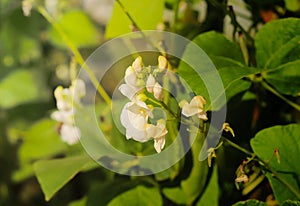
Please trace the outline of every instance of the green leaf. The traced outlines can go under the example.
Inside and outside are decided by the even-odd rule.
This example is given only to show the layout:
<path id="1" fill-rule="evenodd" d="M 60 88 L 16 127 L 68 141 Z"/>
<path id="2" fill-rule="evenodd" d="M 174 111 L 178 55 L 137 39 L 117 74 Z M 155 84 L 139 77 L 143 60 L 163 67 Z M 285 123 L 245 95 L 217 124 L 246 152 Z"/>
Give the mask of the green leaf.
<path id="1" fill-rule="evenodd" d="M 29 128 L 29 130 L 20 134 L 23 136 L 23 141 L 18 151 L 18 155 L 20 163 L 20 169 L 13 173 L 13 180 L 18 181 L 22 180 L 33 174 L 32 164 L 35 160 L 39 159 L 48 158 L 52 156 L 56 155 L 65 151 L 67 147 L 61 140 L 56 130 L 57 122 L 49 119 L 46 119 L 39 121 Z"/>
<path id="2" fill-rule="evenodd" d="M 46 99 L 48 97 L 44 95 L 49 93 L 46 90 L 44 94 L 39 90 L 40 85 L 38 81 L 36 80 L 36 76 L 29 70 L 17 70 L 10 73 L 6 76 L 0 79 L 0 96 L 4 98 L 0 98 L 0 107 L 5 108 L 10 108 L 22 104 L 35 101 L 42 100 Z"/>
<path id="3" fill-rule="evenodd" d="M 249 200 L 247 201 L 242 201 L 235 204 L 232 206 L 266 206 L 268 205 L 264 202 L 263 202 L 256 200 Z"/>
<path id="4" fill-rule="evenodd" d="M 186 195 L 188 204 L 190 204 L 201 194 L 202 194 L 205 188 L 207 180 L 209 173 L 209 169 L 207 161 L 199 161 L 199 154 L 202 148 L 204 141 L 204 135 L 198 131 L 198 128 L 191 127 L 191 134 L 198 132 L 198 134 L 194 142 L 193 143 L 191 148 L 193 157 L 193 166 L 191 171 L 189 177 L 181 182 L 181 187 L 183 191 Z"/>
<path id="5" fill-rule="evenodd" d="M 57 22 L 65 33 L 66 35 L 76 47 L 84 47 L 95 46 L 99 44 L 100 34 L 96 29 L 95 27 L 89 18 L 84 12 L 80 11 L 70 11 L 65 13 L 64 13 Z M 50 27 L 49 33 L 50 35 L 50 40 L 56 45 L 62 47 L 66 47 L 66 43 L 63 40 L 61 36 L 54 28 L 55 27 Z"/>
<path id="6" fill-rule="evenodd" d="M 207 102 L 206 106 L 206 110 L 218 110 L 226 103 L 221 101 L 222 94 L 225 92 L 226 97 L 227 101 L 234 96 L 239 93 L 245 91 L 250 87 L 251 83 L 250 81 L 242 80 L 242 78 L 256 74 L 261 72 L 259 69 L 244 67 L 225 67 L 218 70 L 218 72 L 223 82 L 224 90 L 219 90 L 219 88 L 214 88 L 213 85 L 218 81 L 218 77 L 216 76 L 215 71 L 200 72 L 203 74 L 200 79 L 196 72 L 185 64 L 180 67 L 178 71 L 181 77 L 185 79 L 194 92 L 198 95 L 204 96 Z M 208 82 L 214 96 L 210 99 L 207 89 L 207 87 L 201 78 L 204 78 L 206 82 Z M 199 67 L 194 69 L 200 69 Z"/>
<path id="7" fill-rule="evenodd" d="M 218 202 L 220 193 L 219 191 L 218 176 L 218 170 L 216 166 L 213 169 L 212 177 L 211 178 L 208 185 L 205 190 L 204 193 L 201 198 L 197 203 L 196 205 L 199 206 L 205 205 L 214 206 L 218 206 Z"/>
<path id="8" fill-rule="evenodd" d="M 218 33 L 214 31 L 210 31 L 203 34 L 198 35 L 197 37 L 193 39 L 193 42 L 197 44 L 201 49 L 203 49 L 212 60 L 215 65 L 217 69 L 224 67 L 232 66 L 236 66 L 238 65 L 243 66 L 244 62 L 243 56 L 239 46 L 235 43 L 229 40 L 222 34 Z"/>
<path id="9" fill-rule="evenodd" d="M 298 158 L 300 151 L 300 124 L 291 124 L 286 126 L 276 126 L 269 128 L 263 130 L 257 133 L 251 141 L 251 145 L 256 155 L 258 155 L 262 160 L 269 161 L 270 159 L 269 165 L 277 171 L 279 176 L 283 179 L 300 194 L 299 178 L 300 174 L 300 166 Z M 271 184 L 276 200 L 280 203 L 286 200 L 296 200 L 297 198 L 287 187 L 280 182 L 271 174 L 267 172 L 267 177 Z M 280 160 L 280 164 L 277 163 L 276 158 L 272 158 L 275 148 L 279 148 Z"/>
<path id="10" fill-rule="evenodd" d="M 169 199 L 175 203 L 181 205 L 186 205 L 188 203 L 187 198 L 187 197 L 184 192 L 183 192 L 181 188 L 177 187 L 173 188 L 164 188 L 163 190 L 163 194 Z"/>
<path id="11" fill-rule="evenodd" d="M 39 161 L 34 164 L 34 170 L 36 174 L 38 180 L 45 195 L 46 201 L 49 201 L 54 195 L 58 191 L 78 173 L 88 168 L 90 169 L 98 166 L 90 157 L 86 156 L 79 156 L 73 157 L 60 159 L 48 160 L 43 160 Z"/>
<path id="12" fill-rule="evenodd" d="M 291 11 L 295 12 L 299 10 L 300 8 L 300 4 L 298 0 L 284 0 L 285 4 L 285 8 Z"/>
<path id="13" fill-rule="evenodd" d="M 108 205 L 109 206 L 115 206 L 124 205 L 124 203 L 131 206 L 138 206 L 142 205 L 147 206 L 152 206 L 154 205 L 159 206 L 163 204 L 161 194 L 160 196 L 159 189 L 157 188 L 150 188 L 143 186 L 138 186 L 135 188 L 130 190 L 123 193 L 112 200 Z"/>
<path id="14" fill-rule="evenodd" d="M 140 1 L 124 0 L 120 0 L 126 10 L 134 20 L 139 28 L 142 30 L 153 30 L 157 28 L 158 23 L 162 21 L 162 17 L 164 8 L 164 1 L 158 0 L 146 0 Z M 127 33 L 132 32 L 131 27 L 132 23 L 128 17 L 117 2 L 115 2 L 113 10 L 112 16 L 106 28 L 106 38 L 112 38 Z"/>
<path id="15" fill-rule="evenodd" d="M 256 49 L 256 56 L 258 67 L 267 68 L 275 68 L 281 64 L 282 64 L 299 59 L 300 49 L 300 43 L 299 45 L 300 37 L 300 19 L 294 18 L 288 18 L 284 19 L 272 21 L 261 28 L 261 30 L 257 33 L 255 41 Z"/>
<path id="16" fill-rule="evenodd" d="M 268 82 L 280 92 L 284 94 L 296 96 L 300 93 L 300 69 L 299 71 L 300 65 L 300 61 L 298 60 L 296 61 L 290 62 L 280 66 L 280 67 L 272 72 L 268 72 L 263 75 L 263 76 L 267 81 Z"/>
<path id="17" fill-rule="evenodd" d="M 88 197 L 83 197 L 82 199 L 71 202 L 68 206 L 86 206 L 87 198 Z"/>

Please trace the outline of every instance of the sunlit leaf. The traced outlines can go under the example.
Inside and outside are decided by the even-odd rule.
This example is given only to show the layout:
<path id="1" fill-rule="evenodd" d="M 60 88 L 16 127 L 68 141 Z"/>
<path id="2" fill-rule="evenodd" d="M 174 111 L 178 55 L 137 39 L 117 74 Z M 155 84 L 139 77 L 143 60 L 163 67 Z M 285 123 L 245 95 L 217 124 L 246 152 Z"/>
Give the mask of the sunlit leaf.
<path id="1" fill-rule="evenodd" d="M 164 188 L 163 190 L 163 194 L 169 199 L 173 202 L 177 204 L 182 204 L 186 205 L 188 203 L 187 198 L 187 197 L 181 188 L 177 187 L 173 187 L 175 188 Z"/>
<path id="2" fill-rule="evenodd" d="M 109 206 L 115 206 L 124 205 L 124 203 L 125 203 L 132 206 L 141 206 L 139 205 L 151 206 L 155 205 L 158 206 L 163 205 L 162 198 L 159 192 L 159 188 L 150 188 L 143 186 L 137 186 L 137 187 L 131 190 L 125 192 L 113 199 L 108 205 Z"/>
<path id="3" fill-rule="evenodd" d="M 65 13 L 59 18 L 57 22 L 63 30 L 66 35 L 76 47 L 84 47 L 95 46 L 99 44 L 100 37 L 99 33 L 87 15 L 83 12 L 78 10 L 79 11 L 70 11 Z M 67 46 L 60 34 L 53 28 L 55 27 L 50 27 L 49 34 L 50 32 L 50 39 L 54 44 L 59 46 L 61 47 L 65 47 Z"/>
<path id="4" fill-rule="evenodd" d="M 299 178 L 300 174 L 300 166 L 298 158 L 298 154 L 300 153 L 300 124 L 291 124 L 286 126 L 276 126 L 269 128 L 263 130 L 257 133 L 251 141 L 251 145 L 255 153 L 256 154 L 265 161 L 269 162 L 269 165 L 277 171 L 279 176 L 283 179 L 300 194 Z M 297 200 L 297 198 L 287 187 L 279 181 L 271 174 L 267 172 L 267 176 L 271 184 L 276 200 L 280 203 L 286 200 Z M 275 157 L 272 158 L 275 148 L 278 148 L 280 156 L 280 163 L 279 165 Z"/>
<path id="5" fill-rule="evenodd" d="M 272 21 L 261 28 L 257 34 L 255 39 L 256 51 L 256 56 L 257 62 L 259 67 L 270 68 L 274 68 L 282 64 L 299 59 L 300 49 L 300 43 L 299 45 L 300 37 L 300 19 L 294 18 L 287 18 L 279 20 Z"/>
<path id="6" fill-rule="evenodd" d="M 78 157 L 61 158 L 63 159 L 45 160 L 37 161 L 34 165 L 34 170 L 36 174 L 38 180 L 45 195 L 46 201 L 49 201 L 54 195 L 58 191 L 78 173 L 82 171 L 87 168 L 94 168 L 98 166 L 90 157 L 86 156 L 76 156 Z"/>
<path id="7" fill-rule="evenodd" d="M 162 21 L 162 18 L 164 6 L 164 1 L 158 0 L 146 0 L 140 1 L 124 0 L 120 0 L 126 10 L 134 20 L 139 28 L 143 30 L 153 30 L 157 28 L 158 23 Z M 106 38 L 112 38 L 127 33 L 132 32 L 132 23 L 128 17 L 120 6 L 117 2 L 115 2 L 113 10 L 112 16 L 107 26 L 106 31 Z"/>
<path id="8" fill-rule="evenodd" d="M 33 174 L 32 164 L 35 160 L 44 158 L 48 158 L 52 156 L 60 153 L 66 150 L 66 146 L 61 140 L 56 130 L 57 122 L 47 119 L 39 121 L 35 124 L 27 131 L 20 134 L 23 135 L 23 140 L 21 145 L 18 151 L 18 155 L 20 163 L 20 168 L 13 173 L 13 181 L 19 181 Z"/>

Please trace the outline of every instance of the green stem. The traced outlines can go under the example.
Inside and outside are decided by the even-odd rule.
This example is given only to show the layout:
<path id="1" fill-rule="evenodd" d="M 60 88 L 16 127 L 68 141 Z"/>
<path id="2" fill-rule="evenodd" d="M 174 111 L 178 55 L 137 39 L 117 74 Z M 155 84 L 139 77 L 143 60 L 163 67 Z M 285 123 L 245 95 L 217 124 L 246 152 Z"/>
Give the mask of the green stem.
<path id="1" fill-rule="evenodd" d="M 291 101 L 282 95 L 273 88 L 268 84 L 264 81 L 261 81 L 261 83 L 265 89 L 266 89 L 278 97 L 284 101 L 288 104 L 295 109 L 300 112 L 300 105 L 297 104 Z"/>
<path id="2" fill-rule="evenodd" d="M 86 65 L 84 60 L 82 56 L 77 48 L 69 38 L 66 34 L 63 29 L 56 21 L 46 10 L 43 6 L 38 6 L 38 10 L 41 15 L 48 21 L 61 36 L 63 40 L 67 45 L 74 55 L 75 58 L 78 63 L 88 74 L 92 83 L 106 103 L 111 106 L 111 100 L 109 96 L 105 91 L 103 87 L 99 84 L 97 79 L 94 74 L 92 70 Z"/>
<path id="3" fill-rule="evenodd" d="M 223 142 L 224 141 L 234 148 L 246 154 L 246 155 L 251 156 L 251 158 L 259 162 L 261 165 L 263 167 L 273 176 L 280 182 L 285 186 L 299 199 L 300 199 L 300 193 L 288 182 L 277 173 L 277 171 L 272 168 L 268 163 L 261 159 L 254 153 L 253 153 L 242 147 L 238 145 L 224 137 L 222 137 Z"/>
<path id="4" fill-rule="evenodd" d="M 166 53 L 163 48 L 159 44 L 155 44 L 148 38 L 137 24 L 136 22 L 127 10 L 123 4 L 120 0 L 116 0 L 116 1 L 121 8 L 124 14 L 127 16 L 131 23 L 134 28 L 135 29 L 140 32 L 140 33 L 145 40 L 152 46 L 157 49 L 158 49 L 158 50 L 163 56 Z"/>

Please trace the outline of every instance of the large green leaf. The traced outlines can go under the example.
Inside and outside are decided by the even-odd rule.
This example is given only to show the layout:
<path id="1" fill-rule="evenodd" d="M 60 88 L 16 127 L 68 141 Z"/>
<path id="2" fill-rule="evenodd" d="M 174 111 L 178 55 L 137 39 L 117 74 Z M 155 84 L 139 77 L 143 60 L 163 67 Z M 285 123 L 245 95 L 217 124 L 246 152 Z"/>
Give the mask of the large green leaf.
<path id="1" fill-rule="evenodd" d="M 134 206 L 138 206 L 142 205 L 147 206 L 151 206 L 156 205 L 154 206 L 159 206 L 163 204 L 161 194 L 160 196 L 159 189 L 157 188 L 150 188 L 143 186 L 138 186 L 135 188 L 130 190 L 123 193 L 112 200 L 108 205 L 111 206 L 127 205 Z"/>
<path id="2" fill-rule="evenodd" d="M 39 81 L 36 80 L 37 77 L 29 70 L 17 70 L 10 73 L 1 79 L 0 80 L 0 96 L 2 97 L 0 100 L 0 107 L 5 108 L 10 108 L 20 104 L 36 101 L 46 99 L 47 97 L 48 91 L 40 93 L 40 86 Z"/>
<path id="3" fill-rule="evenodd" d="M 66 150 L 66 145 L 61 140 L 56 130 L 57 122 L 49 119 L 46 119 L 39 121 L 32 126 L 28 131 L 19 133 L 24 137 L 22 143 L 18 151 L 18 155 L 20 163 L 20 169 L 13 173 L 13 181 L 19 181 L 33 174 L 32 164 L 35 160 L 44 158 L 48 158 L 63 152 Z"/>
<path id="4" fill-rule="evenodd" d="M 99 44 L 100 37 L 98 32 L 95 27 L 91 21 L 85 13 L 81 11 L 70 11 L 65 13 L 59 18 L 57 22 L 63 30 L 66 35 L 76 47 L 84 47 L 95 46 Z M 59 46 L 62 47 L 66 47 L 66 43 L 61 36 L 54 28 L 55 27 L 50 27 L 49 34 L 50 32 L 50 39 L 54 44 Z"/>
<path id="5" fill-rule="evenodd" d="M 247 201 L 242 201 L 235 204 L 232 206 L 266 206 L 268 205 L 264 202 L 263 202 L 256 200 L 249 200 Z"/>
<path id="6" fill-rule="evenodd" d="M 164 6 L 164 1 L 158 0 L 146 0 L 140 1 L 124 0 L 120 0 L 126 10 L 134 20 L 139 28 L 143 30 L 153 30 L 157 28 L 158 23 L 162 21 L 162 18 Z M 131 32 L 132 30 L 131 28 L 132 24 L 130 20 L 124 12 L 123 10 L 117 2 L 115 2 L 113 10 L 112 16 L 107 26 L 106 31 L 106 38 L 112 38 L 124 34 Z"/>
<path id="7" fill-rule="evenodd" d="M 207 187 L 206 188 L 204 193 L 201 198 L 197 203 L 196 205 L 199 206 L 205 205 L 214 206 L 218 206 L 219 194 L 220 194 L 219 190 L 218 177 L 218 171 L 217 167 L 214 167 L 213 171 L 212 176 Z"/>
<path id="8" fill-rule="evenodd" d="M 300 124 L 291 124 L 286 126 L 276 126 L 269 128 L 263 130 L 257 133 L 251 141 L 251 145 L 255 153 L 262 159 L 267 162 L 270 161 L 269 165 L 277 171 L 279 176 L 283 179 L 300 194 L 299 178 L 300 176 L 300 166 L 299 162 L 298 157 L 300 150 Z M 280 182 L 271 174 L 267 172 L 267 176 L 271 184 L 276 200 L 280 203 L 286 200 L 296 200 L 297 198 L 287 187 Z M 279 148 L 280 160 L 280 164 L 277 163 L 276 158 L 272 158 L 275 148 Z"/>
<path id="9" fill-rule="evenodd" d="M 226 103 L 222 101 L 222 95 L 225 91 L 227 101 L 234 96 L 239 93 L 245 91 L 250 88 L 251 82 L 249 81 L 243 80 L 243 78 L 254 74 L 260 73 L 260 70 L 254 68 L 242 67 L 225 67 L 218 70 L 218 72 L 223 82 L 224 90 L 219 90 L 219 88 L 214 88 L 212 85 L 219 81 L 216 75 L 215 71 L 210 71 L 204 72 L 198 71 L 202 73 L 201 79 L 195 71 L 185 64 L 180 67 L 179 72 L 180 76 L 185 79 L 194 92 L 198 95 L 201 95 L 205 97 L 207 101 L 206 108 L 208 110 L 218 110 Z M 214 91 L 209 91 L 216 95 L 211 99 L 207 90 L 207 87 L 202 79 L 205 78 L 205 81 L 211 86 L 210 88 Z M 195 68 L 196 70 L 199 68 Z"/>
<path id="10" fill-rule="evenodd" d="M 34 169 L 38 180 L 45 195 L 46 202 L 48 201 L 53 197 L 55 193 L 59 190 L 78 173 L 86 169 L 90 169 L 94 168 L 98 166 L 91 158 L 85 155 L 86 156 L 81 156 L 66 158 L 50 160 L 43 160 L 39 161 L 34 164 Z"/>
<path id="11" fill-rule="evenodd" d="M 299 45 L 300 37 L 300 19 L 294 18 L 289 18 L 273 21 L 272 21 L 264 26 L 257 34 L 255 41 L 256 49 L 256 56 L 257 62 L 259 67 L 270 68 L 274 68 L 284 63 L 295 60 L 299 59 L 300 49 L 300 43 Z"/>
<path id="12" fill-rule="evenodd" d="M 224 67 L 231 66 L 243 65 L 244 61 L 242 53 L 239 46 L 235 43 L 229 40 L 222 34 L 213 31 L 202 34 L 198 35 L 197 37 L 193 39 L 193 42 L 197 44 L 200 48 L 204 50 L 209 57 L 211 58 L 215 65 L 217 69 Z"/>
<path id="13" fill-rule="evenodd" d="M 205 161 L 199 161 L 199 154 L 202 149 L 204 142 L 205 139 L 203 133 L 199 132 L 198 129 L 199 128 L 191 127 L 191 134 L 195 133 L 195 132 L 199 134 L 197 136 L 191 147 L 193 158 L 193 166 L 191 171 L 189 177 L 181 182 L 181 187 L 186 196 L 187 200 L 187 201 L 190 205 L 198 196 L 202 194 L 205 188 L 207 180 L 209 174 L 209 170 L 208 163 Z"/>
<path id="14" fill-rule="evenodd" d="M 266 80 L 280 92 L 284 94 L 296 96 L 300 93 L 300 60 L 295 60 L 297 61 L 290 62 L 282 65 L 272 72 L 268 72 L 263 75 Z"/>

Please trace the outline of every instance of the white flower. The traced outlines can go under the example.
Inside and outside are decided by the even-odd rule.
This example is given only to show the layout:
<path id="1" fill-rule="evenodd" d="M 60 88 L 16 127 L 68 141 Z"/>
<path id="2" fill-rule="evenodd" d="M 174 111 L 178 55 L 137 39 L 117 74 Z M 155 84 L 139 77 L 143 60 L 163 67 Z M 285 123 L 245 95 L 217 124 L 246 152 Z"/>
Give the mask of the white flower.
<path id="1" fill-rule="evenodd" d="M 65 142 L 69 144 L 70 145 L 76 144 L 79 140 L 80 135 L 80 131 L 79 128 L 76 127 L 71 125 L 65 124 L 63 124 L 60 130 L 61 139 Z"/>
<path id="2" fill-rule="evenodd" d="M 60 134 L 63 141 L 71 145 L 77 143 L 79 139 L 80 135 L 79 129 L 74 124 L 74 117 L 75 107 L 81 105 L 80 100 L 86 93 L 85 83 L 79 79 L 72 82 L 71 86 L 68 88 L 63 88 L 62 86 L 58 86 L 54 91 L 54 95 L 56 99 L 56 103 L 58 110 L 53 112 L 51 115 L 51 118 L 57 121 L 63 123 L 60 130 Z"/>
<path id="3" fill-rule="evenodd" d="M 143 102 L 141 101 L 137 101 L 135 102 L 130 102 L 126 103 L 122 110 L 120 118 L 121 120 L 121 124 L 125 127 L 126 131 L 126 138 L 129 139 L 133 139 L 140 142 L 145 142 L 149 140 L 149 139 L 146 133 L 146 124 L 147 126 L 149 116 L 152 117 L 152 113 L 151 109 Z"/>
<path id="4" fill-rule="evenodd" d="M 154 147 L 157 152 L 159 154 L 164 147 L 165 143 L 165 136 L 168 132 L 166 128 L 166 124 L 164 120 L 162 120 L 162 119 L 157 121 L 157 125 L 149 124 L 146 127 L 146 132 L 149 139 L 152 138 L 154 139 Z"/>
<path id="5" fill-rule="evenodd" d="M 194 96 L 190 103 L 186 102 L 181 103 L 182 107 L 182 114 L 183 114 L 188 117 L 195 115 L 196 115 L 201 119 L 206 120 L 208 119 L 205 111 L 204 110 L 204 105 L 206 104 L 206 100 L 201 96 Z"/>
<path id="6" fill-rule="evenodd" d="M 33 4 L 32 0 L 23 0 L 22 2 L 22 6 L 23 14 L 24 16 L 29 17 L 31 14 L 32 6 L 32 2 Z"/>

